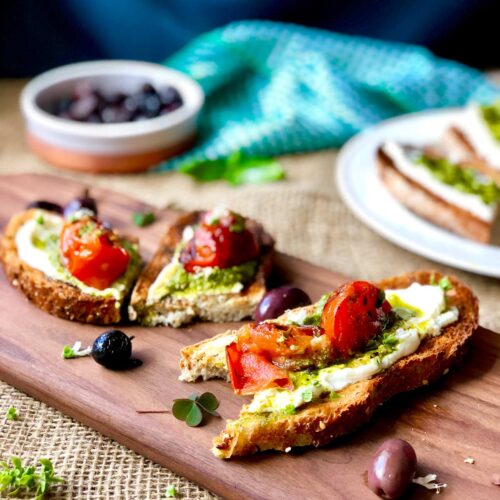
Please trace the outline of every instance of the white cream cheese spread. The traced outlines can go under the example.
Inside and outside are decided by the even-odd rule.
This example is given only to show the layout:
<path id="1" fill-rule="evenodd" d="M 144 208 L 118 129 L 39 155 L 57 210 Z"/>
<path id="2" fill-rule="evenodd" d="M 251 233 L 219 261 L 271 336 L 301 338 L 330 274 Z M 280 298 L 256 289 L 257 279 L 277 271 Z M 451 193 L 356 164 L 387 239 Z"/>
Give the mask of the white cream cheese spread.
<path id="1" fill-rule="evenodd" d="M 500 170 L 500 144 L 496 139 L 482 117 L 481 109 L 476 104 L 471 104 L 465 108 L 462 117 L 457 124 L 457 128 L 463 133 L 476 152 L 476 154 L 493 168 Z"/>
<path id="2" fill-rule="evenodd" d="M 397 170 L 410 179 L 416 182 L 440 198 L 449 203 L 467 211 L 484 221 L 489 222 L 493 222 L 496 212 L 496 204 L 488 204 L 484 203 L 480 196 L 460 191 L 451 186 L 439 181 L 426 167 L 417 163 L 412 160 L 400 145 L 392 141 L 387 141 L 382 147 L 383 152 L 391 159 Z"/>

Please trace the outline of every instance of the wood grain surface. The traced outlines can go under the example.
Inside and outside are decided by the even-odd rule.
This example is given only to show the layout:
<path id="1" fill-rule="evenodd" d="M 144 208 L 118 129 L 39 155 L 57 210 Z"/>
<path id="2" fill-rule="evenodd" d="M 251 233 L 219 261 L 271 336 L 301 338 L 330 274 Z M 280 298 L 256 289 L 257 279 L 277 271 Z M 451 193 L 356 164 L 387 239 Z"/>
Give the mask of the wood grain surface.
<path id="1" fill-rule="evenodd" d="M 371 456 L 384 439 L 395 436 L 408 440 L 415 447 L 419 461 L 419 474 L 437 473 L 440 481 L 449 484 L 441 498 L 488 499 L 500 497 L 500 488 L 491 484 L 493 474 L 500 474 L 500 336 L 480 328 L 464 363 L 433 386 L 397 397 L 379 409 L 370 424 L 348 437 L 319 450 L 309 448 L 288 453 L 268 453 L 225 462 L 213 457 L 210 451 L 212 438 L 222 430 L 225 420 L 213 419 L 200 428 L 190 428 L 168 414 L 138 414 L 136 410 L 167 409 L 175 398 L 184 397 L 194 392 L 212 391 L 221 401 L 220 412 L 224 418 L 236 418 L 243 399 L 234 395 L 228 385 L 220 381 L 186 384 L 178 381 L 179 350 L 184 346 L 225 330 L 230 324 L 198 324 L 182 329 L 152 328 L 124 325 L 123 330 L 134 336 L 134 353 L 145 362 L 139 369 L 123 372 L 108 371 L 87 358 L 65 360 L 61 359 L 62 346 L 78 340 L 89 345 L 104 328 L 63 321 L 37 310 L 0 275 L 0 379 L 52 406 L 140 453 L 228 499 L 338 499 L 376 498 L 365 485 L 365 472 Z M 0 177 L 0 228 L 16 212 L 22 210 L 29 201 L 42 198 L 63 202 L 80 193 L 82 186 L 74 182 L 48 176 L 20 175 Z M 123 196 L 95 189 L 102 217 L 112 222 L 122 231 L 140 237 L 143 257 L 150 258 L 174 211 L 157 212 L 158 221 L 148 228 L 137 228 L 131 222 L 131 213 L 148 207 Z M 295 283 L 316 298 L 345 281 L 344 277 L 300 260 L 279 254 L 276 261 L 277 274 L 282 280 Z M 430 498 L 434 493 L 412 485 L 407 498 Z M 468 456 L 476 459 L 474 464 L 463 463 Z"/>

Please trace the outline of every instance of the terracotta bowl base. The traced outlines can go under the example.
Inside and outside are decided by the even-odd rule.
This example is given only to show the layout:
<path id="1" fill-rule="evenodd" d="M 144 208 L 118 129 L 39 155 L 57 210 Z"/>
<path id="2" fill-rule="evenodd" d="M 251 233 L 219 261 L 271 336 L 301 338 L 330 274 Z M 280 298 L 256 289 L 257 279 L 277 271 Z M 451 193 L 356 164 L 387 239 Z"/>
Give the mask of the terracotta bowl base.
<path id="1" fill-rule="evenodd" d="M 149 169 L 168 159 L 173 157 L 189 149 L 194 143 L 196 137 L 192 136 L 181 143 L 162 149 L 135 154 L 119 155 L 101 155 L 86 153 L 62 148 L 44 142 L 32 134 L 27 133 L 27 143 L 31 150 L 41 158 L 50 164 L 63 169 L 98 174 L 117 174 L 138 173 Z"/>

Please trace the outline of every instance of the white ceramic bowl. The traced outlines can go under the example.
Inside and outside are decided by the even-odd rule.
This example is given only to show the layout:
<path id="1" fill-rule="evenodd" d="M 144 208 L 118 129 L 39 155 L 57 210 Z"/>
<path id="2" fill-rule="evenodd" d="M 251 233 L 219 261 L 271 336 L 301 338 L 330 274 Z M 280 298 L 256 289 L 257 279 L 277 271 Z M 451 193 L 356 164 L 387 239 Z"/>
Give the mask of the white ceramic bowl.
<path id="1" fill-rule="evenodd" d="M 67 65 L 44 73 L 30 81 L 22 91 L 20 103 L 26 126 L 28 144 L 35 153 L 55 166 L 76 170 L 99 173 L 121 173 L 142 171 L 185 150 L 193 144 L 196 134 L 197 117 L 204 102 L 203 90 L 193 79 L 182 73 L 157 64 L 133 61 L 104 60 Z M 145 82 L 159 88 L 169 85 L 177 89 L 183 100 L 183 105 L 170 113 L 157 117 L 140 121 L 114 124 L 97 124 L 72 121 L 52 115 L 47 110 L 57 99 L 70 96 L 79 81 L 87 81 L 103 92 L 121 92 L 128 94 L 138 91 Z"/>

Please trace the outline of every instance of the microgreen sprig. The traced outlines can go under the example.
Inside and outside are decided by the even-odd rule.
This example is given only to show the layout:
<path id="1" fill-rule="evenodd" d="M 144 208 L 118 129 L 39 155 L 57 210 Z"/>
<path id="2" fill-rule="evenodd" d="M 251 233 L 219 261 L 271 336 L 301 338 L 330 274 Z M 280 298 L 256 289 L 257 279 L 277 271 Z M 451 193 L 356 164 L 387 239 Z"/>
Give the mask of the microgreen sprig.
<path id="1" fill-rule="evenodd" d="M 176 487 L 172 485 L 169 485 L 166 490 L 166 497 L 169 498 L 174 498 L 178 495 Z"/>
<path id="2" fill-rule="evenodd" d="M 66 359 L 70 359 L 78 357 L 82 357 L 90 355 L 92 351 L 92 347 L 90 346 L 84 349 L 81 349 L 82 343 L 78 340 L 72 347 L 68 345 L 64 346 L 61 354 L 62 358 Z"/>
<path id="3" fill-rule="evenodd" d="M 39 459 L 40 467 L 38 473 L 35 466 L 31 466 L 23 467 L 22 460 L 18 457 L 10 457 L 10 463 L 4 461 L 0 462 L 0 493 L 6 492 L 11 496 L 17 495 L 21 490 L 34 491 L 37 500 L 42 499 L 49 489 L 51 484 L 65 482 L 62 478 L 55 476 L 54 469 L 52 463 L 49 459 L 43 458 Z"/>
<path id="4" fill-rule="evenodd" d="M 216 411 L 219 406 L 219 402 L 215 395 L 209 392 L 206 392 L 200 395 L 192 394 L 187 398 L 175 399 L 172 408 L 172 413 L 176 419 L 185 421 L 188 426 L 195 427 L 200 425 L 203 420 L 203 412 L 211 415 L 220 418 L 220 414 Z"/>
<path id="5" fill-rule="evenodd" d="M 8 420 L 13 421 L 18 419 L 18 415 L 17 410 L 15 407 L 12 406 L 8 408 L 8 409 L 5 416 L 6 420 Z"/>
<path id="6" fill-rule="evenodd" d="M 142 227 L 148 226 L 154 222 L 156 218 L 154 213 L 152 212 L 146 212 L 142 213 L 140 212 L 136 212 L 132 214 L 132 220 L 137 226 Z"/>

